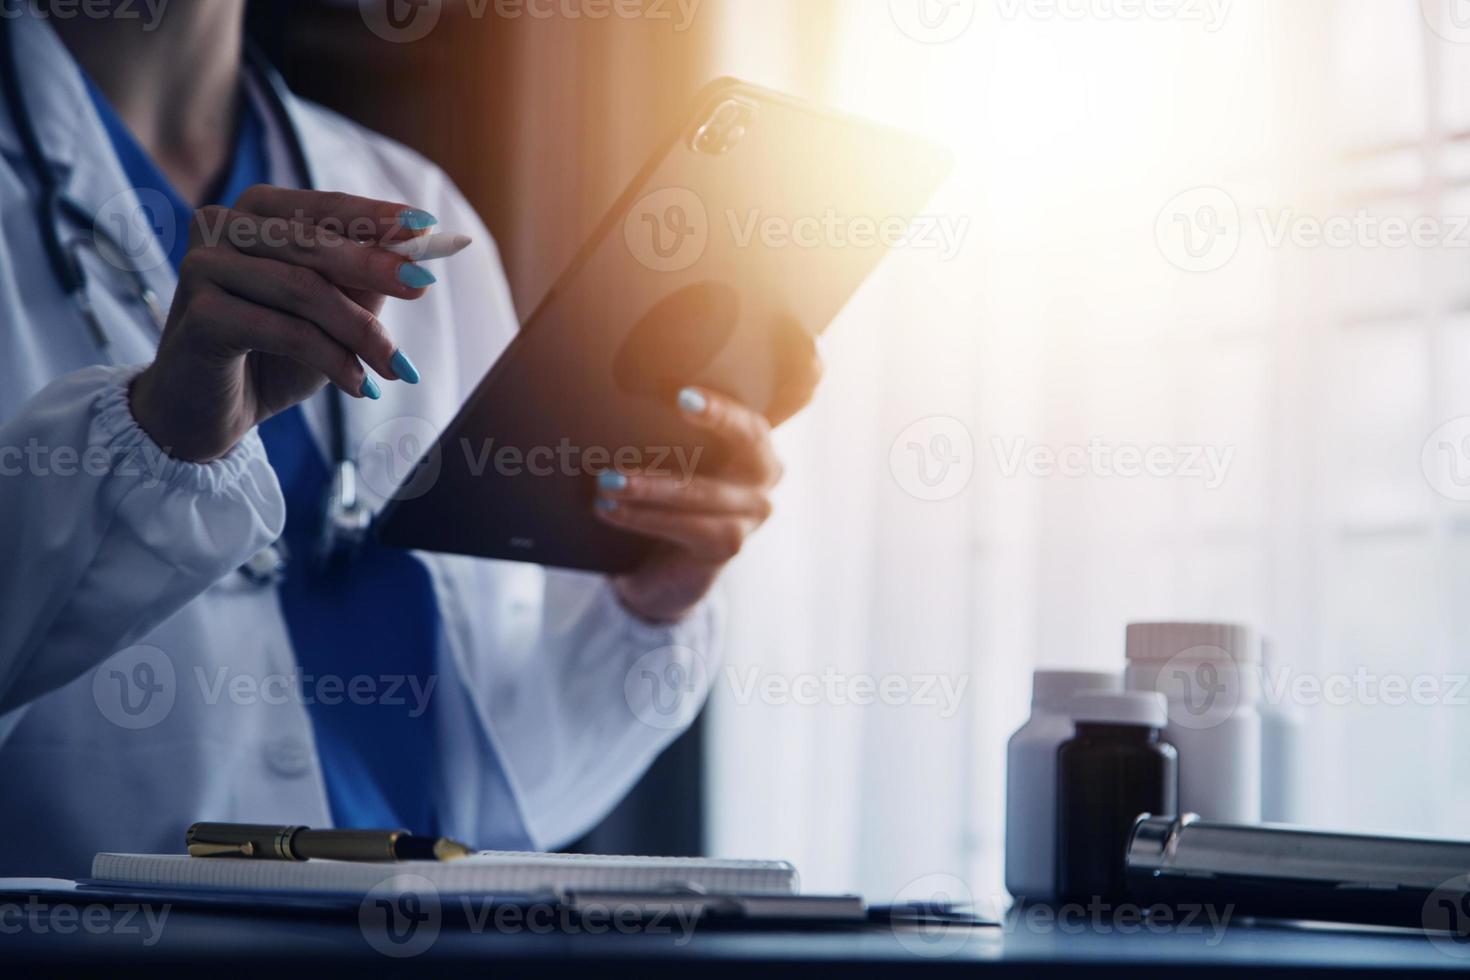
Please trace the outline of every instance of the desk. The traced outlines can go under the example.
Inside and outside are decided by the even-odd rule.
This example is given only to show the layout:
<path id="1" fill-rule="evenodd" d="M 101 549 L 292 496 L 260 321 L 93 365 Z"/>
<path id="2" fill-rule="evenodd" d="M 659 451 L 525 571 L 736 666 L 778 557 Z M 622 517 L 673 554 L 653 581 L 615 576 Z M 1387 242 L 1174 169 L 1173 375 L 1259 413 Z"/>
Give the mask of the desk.
<path id="1" fill-rule="evenodd" d="M 1137 931 L 1122 935 L 1105 925 L 1076 923 L 1037 928 L 1015 920 L 1007 927 L 967 930 L 934 937 L 883 927 L 745 932 L 699 927 L 685 934 L 675 925 L 660 935 L 546 931 L 546 925 L 500 931 L 485 921 L 478 930 L 444 922 L 422 953 L 396 959 L 377 950 L 383 943 L 351 915 L 256 914 L 178 906 L 154 909 L 152 921 L 136 910 L 125 922 L 126 904 L 113 907 L 80 897 L 58 902 L 54 896 L 39 896 L 28 913 L 26 893 L 0 892 L 0 960 L 7 976 L 86 974 L 215 977 L 248 973 L 272 978 L 380 975 L 442 977 L 463 973 L 495 979 L 520 976 L 657 977 L 820 977 L 826 980 L 909 975 L 997 977 L 1177 977 L 1186 971 L 1189 980 L 1243 975 L 1250 970 L 1269 970 L 1268 976 L 1397 976 L 1409 972 L 1463 971 L 1470 966 L 1470 948 L 1446 950 L 1422 936 L 1230 923 L 1222 930 L 1189 933 Z"/>

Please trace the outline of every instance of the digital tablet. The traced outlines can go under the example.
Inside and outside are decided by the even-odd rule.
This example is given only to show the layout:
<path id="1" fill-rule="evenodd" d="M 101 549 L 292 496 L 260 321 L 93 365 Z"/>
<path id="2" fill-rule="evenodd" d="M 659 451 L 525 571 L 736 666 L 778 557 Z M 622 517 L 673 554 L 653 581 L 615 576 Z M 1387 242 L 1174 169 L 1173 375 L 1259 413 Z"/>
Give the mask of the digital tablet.
<path id="1" fill-rule="evenodd" d="M 922 210 L 951 166 L 948 153 L 901 131 L 843 115 L 737 80 L 725 79 L 703 90 L 686 122 L 631 183 L 441 437 L 406 479 L 375 523 L 381 542 L 394 547 L 519 561 L 603 573 L 621 573 L 638 565 L 657 544 L 600 522 L 593 512 L 598 472 L 609 469 L 647 470 L 679 476 L 719 473 L 722 448 L 680 415 L 676 392 L 691 384 L 724 393 L 770 416 L 793 356 L 803 357 L 888 250 L 922 232 Z"/>

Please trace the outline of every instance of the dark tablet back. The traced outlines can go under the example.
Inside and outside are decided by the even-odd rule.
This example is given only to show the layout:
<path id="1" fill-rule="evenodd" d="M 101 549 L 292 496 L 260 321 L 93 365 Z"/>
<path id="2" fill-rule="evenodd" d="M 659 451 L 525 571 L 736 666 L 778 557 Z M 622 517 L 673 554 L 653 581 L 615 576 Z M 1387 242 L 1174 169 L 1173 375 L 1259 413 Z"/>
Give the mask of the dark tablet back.
<path id="1" fill-rule="evenodd" d="M 605 469 L 653 470 L 678 477 L 719 472 L 721 450 L 680 416 L 676 392 L 691 383 L 725 393 L 769 414 L 793 357 L 809 355 L 810 339 L 823 331 L 894 242 L 902 239 L 950 167 L 947 154 L 905 133 L 822 110 L 739 81 L 723 80 L 704 90 L 688 123 L 633 182 L 437 443 L 378 518 L 378 534 L 390 546 L 521 561 L 606 573 L 626 572 L 646 556 L 653 544 L 598 522 L 592 511 L 597 473 Z"/>

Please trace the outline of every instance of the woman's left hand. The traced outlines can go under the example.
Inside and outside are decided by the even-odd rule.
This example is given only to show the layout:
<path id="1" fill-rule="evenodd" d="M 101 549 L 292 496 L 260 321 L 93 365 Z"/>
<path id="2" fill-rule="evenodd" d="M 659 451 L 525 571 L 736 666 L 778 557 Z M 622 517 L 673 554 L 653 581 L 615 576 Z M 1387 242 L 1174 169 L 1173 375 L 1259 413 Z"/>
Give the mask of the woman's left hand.
<path id="1" fill-rule="evenodd" d="M 814 351 L 798 379 L 785 386 L 770 419 L 739 402 L 703 388 L 687 388 L 679 393 L 678 408 L 692 423 L 710 432 L 728 453 L 728 461 L 717 474 L 686 477 L 635 472 L 607 472 L 600 477 L 595 508 L 599 517 L 610 525 L 658 540 L 660 547 L 641 567 L 612 581 L 623 604 L 642 619 L 657 623 L 674 623 L 687 616 L 710 591 L 724 567 L 739 554 L 748 539 L 772 514 L 771 492 L 782 477 L 783 467 L 775 452 L 771 436 L 773 428 L 810 402 L 822 369 Z"/>

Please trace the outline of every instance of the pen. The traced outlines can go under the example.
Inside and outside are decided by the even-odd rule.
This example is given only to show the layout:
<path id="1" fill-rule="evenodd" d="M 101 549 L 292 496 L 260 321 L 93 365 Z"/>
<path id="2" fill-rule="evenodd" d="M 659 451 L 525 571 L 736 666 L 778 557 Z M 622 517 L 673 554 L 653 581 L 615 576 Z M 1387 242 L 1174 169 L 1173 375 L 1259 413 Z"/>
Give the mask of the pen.
<path id="1" fill-rule="evenodd" d="M 417 262 L 429 261 L 451 257 L 466 248 L 473 240 L 468 236 L 451 233 L 439 233 L 420 237 L 382 247 L 387 250 Z"/>
<path id="2" fill-rule="evenodd" d="M 301 861 L 316 859 L 365 862 L 426 861 L 448 861 L 470 856 L 471 848 L 450 839 L 414 836 L 403 830 L 315 830 L 302 826 L 278 826 L 220 823 L 195 823 L 186 833 L 187 850 L 191 857 L 214 858 L 220 857 L 265 860 Z"/>

